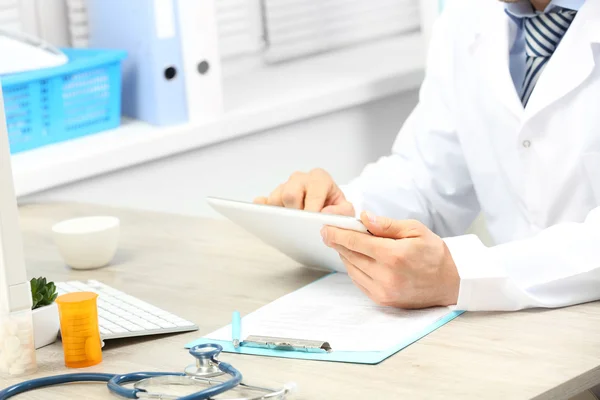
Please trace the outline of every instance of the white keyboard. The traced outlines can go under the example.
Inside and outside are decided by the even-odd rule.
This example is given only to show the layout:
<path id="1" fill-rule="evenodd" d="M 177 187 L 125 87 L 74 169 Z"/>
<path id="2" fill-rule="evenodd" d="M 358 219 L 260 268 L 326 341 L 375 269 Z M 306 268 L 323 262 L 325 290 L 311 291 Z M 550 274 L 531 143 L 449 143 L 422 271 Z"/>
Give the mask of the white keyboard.
<path id="1" fill-rule="evenodd" d="M 100 334 L 103 340 L 130 337 L 190 331 L 198 330 L 198 326 L 193 323 L 127 294 L 94 280 L 80 281 L 56 282 L 58 295 L 74 292 L 79 292 L 83 291 L 94 292 L 98 294 L 97 302 Z"/>

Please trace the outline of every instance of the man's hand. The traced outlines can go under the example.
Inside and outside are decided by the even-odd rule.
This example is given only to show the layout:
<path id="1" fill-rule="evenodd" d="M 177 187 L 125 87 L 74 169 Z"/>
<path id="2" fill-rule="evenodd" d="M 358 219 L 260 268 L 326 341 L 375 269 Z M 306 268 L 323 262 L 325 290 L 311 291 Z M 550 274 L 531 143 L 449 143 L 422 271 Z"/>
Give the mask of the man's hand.
<path id="1" fill-rule="evenodd" d="M 280 185 L 267 197 L 259 197 L 254 200 L 254 203 L 271 205 L 317 212 L 322 212 L 332 214 L 354 216 L 355 212 L 352 204 L 346 200 L 343 193 L 327 172 L 321 169 L 316 169 L 307 173 L 297 172 L 291 175 L 287 182 Z"/>
<path id="2" fill-rule="evenodd" d="M 363 292 L 379 305 L 410 309 L 453 305 L 457 302 L 460 280 L 456 266 L 443 240 L 418 221 L 399 221 L 362 213 L 361 219 L 372 235 L 326 226 L 321 231 L 325 244 L 338 251 L 351 279 Z"/>

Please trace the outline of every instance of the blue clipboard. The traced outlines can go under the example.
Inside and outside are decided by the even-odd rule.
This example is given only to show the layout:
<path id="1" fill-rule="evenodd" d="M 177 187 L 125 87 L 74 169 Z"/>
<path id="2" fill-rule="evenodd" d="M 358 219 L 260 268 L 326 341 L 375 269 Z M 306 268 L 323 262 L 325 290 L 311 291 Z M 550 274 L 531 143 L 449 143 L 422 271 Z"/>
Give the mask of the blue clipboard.
<path id="1" fill-rule="evenodd" d="M 456 310 L 458 311 L 451 311 L 443 317 L 439 319 L 417 334 L 400 342 L 394 346 L 385 351 L 336 351 L 328 352 L 324 350 L 316 352 L 311 351 L 274 349 L 260 347 L 248 346 L 243 345 L 235 348 L 231 340 L 218 340 L 207 338 L 201 338 L 186 344 L 184 348 L 188 349 L 199 344 L 214 343 L 221 345 L 224 352 L 271 357 L 299 359 L 338 362 L 364 364 L 377 364 L 417 341 L 461 315 L 464 311 Z M 311 285 L 329 276 L 338 273 L 334 272 L 324 276 L 305 286 Z M 231 330 L 232 325 L 230 324 L 224 328 Z"/>
<path id="2" fill-rule="evenodd" d="M 379 363 L 439 328 L 463 313 L 465 311 L 451 311 L 451 312 L 414 336 L 399 343 L 395 346 L 385 351 L 371 352 L 363 352 L 333 351 L 329 353 L 325 351 L 319 352 L 280 350 L 269 349 L 265 348 L 240 346 L 236 349 L 231 341 L 217 340 L 213 340 L 209 338 L 202 338 L 189 343 L 184 346 L 188 349 L 198 344 L 213 343 L 221 345 L 224 352 L 272 357 L 338 362 L 375 365 Z"/>

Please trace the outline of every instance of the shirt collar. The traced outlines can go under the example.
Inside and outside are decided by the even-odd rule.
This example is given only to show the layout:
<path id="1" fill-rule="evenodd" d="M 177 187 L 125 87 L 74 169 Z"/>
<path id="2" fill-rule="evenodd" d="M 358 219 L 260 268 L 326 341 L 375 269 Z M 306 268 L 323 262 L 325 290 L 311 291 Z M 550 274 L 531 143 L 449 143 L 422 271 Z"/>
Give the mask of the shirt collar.
<path id="1" fill-rule="evenodd" d="M 526 17 L 530 17 L 540 13 L 534 9 L 529 0 L 521 0 L 514 3 L 507 3 L 505 7 L 507 14 L 516 22 Z M 578 11 L 584 4 L 585 0 L 552 0 L 543 12 L 544 13 L 550 12 L 556 8 L 563 8 Z"/>

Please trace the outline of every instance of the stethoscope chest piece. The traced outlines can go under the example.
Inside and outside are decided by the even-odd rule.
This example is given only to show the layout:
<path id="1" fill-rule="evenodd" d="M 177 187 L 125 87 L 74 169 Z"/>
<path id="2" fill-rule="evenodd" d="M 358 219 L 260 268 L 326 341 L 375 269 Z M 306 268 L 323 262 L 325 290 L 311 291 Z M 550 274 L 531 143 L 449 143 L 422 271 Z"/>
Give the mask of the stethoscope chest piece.
<path id="1" fill-rule="evenodd" d="M 200 345 L 196 346 L 190 350 L 190 354 L 196 358 L 196 363 L 187 366 L 184 371 L 186 375 L 191 377 L 208 378 L 215 377 L 225 374 L 214 361 L 222 350 L 222 347 L 214 344 L 207 344 L 205 345 Z"/>

